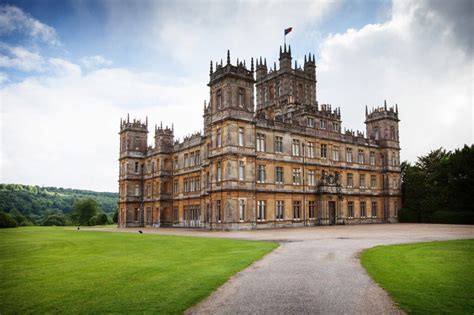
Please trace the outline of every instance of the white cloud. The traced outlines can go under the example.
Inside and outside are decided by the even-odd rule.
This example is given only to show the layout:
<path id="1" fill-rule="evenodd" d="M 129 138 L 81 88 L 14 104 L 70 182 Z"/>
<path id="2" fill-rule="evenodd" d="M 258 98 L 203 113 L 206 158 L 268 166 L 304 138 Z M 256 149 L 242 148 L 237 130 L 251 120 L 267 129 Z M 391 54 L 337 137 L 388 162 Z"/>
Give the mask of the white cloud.
<path id="1" fill-rule="evenodd" d="M 400 127 L 402 158 L 414 161 L 416 157 L 440 146 L 450 149 L 473 143 L 472 124 L 472 99 L 473 84 L 471 71 L 473 64 L 471 52 L 458 45 L 449 22 L 430 6 L 431 2 L 394 1 L 391 19 L 385 23 L 368 25 L 358 30 L 348 30 L 344 33 L 330 35 L 321 45 L 321 59 L 318 65 L 318 89 L 320 102 L 328 102 L 341 107 L 344 124 L 350 128 L 358 127 L 363 129 L 364 105 L 381 106 L 385 98 L 392 105 L 398 102 L 401 120 Z"/>
<path id="2" fill-rule="evenodd" d="M 59 58 L 51 58 L 48 60 L 49 64 L 49 69 L 55 73 L 56 75 L 63 76 L 80 76 L 81 74 L 81 68 L 79 65 L 72 63 L 67 60 Z"/>
<path id="3" fill-rule="evenodd" d="M 9 81 L 9 78 L 7 73 L 1 72 L 0 73 L 0 85 L 1 85 Z"/>
<path id="4" fill-rule="evenodd" d="M 35 52 L 30 51 L 23 47 L 17 46 L 19 47 L 12 46 L 5 44 L 0 43 L 0 68 L 11 68 L 23 71 L 38 71 L 42 69 L 44 64 L 44 60 L 41 55 Z"/>
<path id="5" fill-rule="evenodd" d="M 21 82 L 9 84 L 0 89 L 0 97 L 2 105 L 0 109 L 2 137 L 3 142 L 0 158 L 0 182 L 9 182 L 82 188 L 111 191 L 116 190 L 119 120 L 129 112 L 131 116 L 144 119 L 149 114 L 150 128 L 149 142 L 153 141 L 152 124 L 162 121 L 166 124 L 175 123 L 175 129 L 181 131 L 176 137 L 181 137 L 190 132 L 202 128 L 202 119 L 195 119 L 202 116 L 202 102 L 208 91 L 203 84 L 197 86 L 185 81 L 175 82 L 171 85 L 166 84 L 166 79 L 153 74 L 134 72 L 117 68 L 95 70 L 85 74 L 81 72 L 79 66 L 62 59 L 50 59 L 49 63 L 61 70 L 45 76 L 31 77 Z"/>
<path id="6" fill-rule="evenodd" d="M 83 66 L 88 69 L 91 69 L 101 67 L 108 67 L 112 65 L 113 63 L 112 61 L 107 59 L 100 55 L 96 55 L 92 56 L 87 56 L 83 57 L 80 61 Z"/>
<path id="7" fill-rule="evenodd" d="M 0 34 L 6 34 L 15 32 L 19 32 L 31 37 L 37 39 L 47 42 L 52 45 L 57 45 L 60 43 L 55 29 L 39 21 L 15 6 L 3 4 L 4 5 L 0 5 Z"/>

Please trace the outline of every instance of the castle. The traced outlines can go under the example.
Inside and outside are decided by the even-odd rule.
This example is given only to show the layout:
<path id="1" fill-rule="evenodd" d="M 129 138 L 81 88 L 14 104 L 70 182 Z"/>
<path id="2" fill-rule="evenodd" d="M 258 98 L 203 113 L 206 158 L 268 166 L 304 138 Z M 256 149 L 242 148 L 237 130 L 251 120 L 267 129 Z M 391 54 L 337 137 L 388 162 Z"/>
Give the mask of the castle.
<path id="1" fill-rule="evenodd" d="M 292 65 L 291 47 L 285 45 L 280 48 L 278 69 L 276 63 L 269 69 L 265 59 L 252 60 L 249 68 L 243 60 L 232 65 L 228 50 L 226 63 L 210 63 L 210 101 L 204 104 L 203 115 L 204 131 L 184 138 L 183 142 L 175 141 L 173 127 L 154 126 L 154 146 L 148 146 L 148 121 L 126 119 L 120 122 L 119 227 L 155 227 L 166 226 L 202 228 L 224 230 L 344 224 L 397 222 L 397 213 L 401 203 L 398 118 L 398 108 L 385 105 L 369 110 L 365 109 L 366 132 L 342 131 L 340 109 L 318 103 L 316 91 L 316 67 L 314 54 L 305 57 L 303 66 Z"/>

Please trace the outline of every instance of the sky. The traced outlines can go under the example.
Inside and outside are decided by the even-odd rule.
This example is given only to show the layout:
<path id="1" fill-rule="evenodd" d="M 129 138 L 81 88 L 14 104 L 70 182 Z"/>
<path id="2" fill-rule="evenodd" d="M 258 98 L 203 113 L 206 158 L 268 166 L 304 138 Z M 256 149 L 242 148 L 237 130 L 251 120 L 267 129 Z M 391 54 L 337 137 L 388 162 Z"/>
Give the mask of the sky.
<path id="1" fill-rule="evenodd" d="M 247 0 L 211 1 L 182 1 L 70 0 L 0 1 L 0 182 L 76 188 L 103 191 L 118 191 L 119 122 L 121 117 L 148 118 L 150 124 L 174 125 L 176 139 L 202 129 L 202 103 L 208 99 L 209 61 L 221 61 L 230 48 L 232 61 L 263 56 L 271 64 L 277 61 L 285 27 L 294 27 L 286 42 L 292 46 L 293 57 L 300 65 L 308 52 L 316 54 L 317 72 L 317 100 L 341 109 L 343 128 L 365 131 L 364 119 L 365 107 L 399 104 L 401 159 L 414 162 L 418 156 L 440 147 L 452 150 L 473 143 L 473 80 L 474 72 L 472 39 L 473 27 L 473 1 L 467 0 L 408 0 L 272 1 Z"/>

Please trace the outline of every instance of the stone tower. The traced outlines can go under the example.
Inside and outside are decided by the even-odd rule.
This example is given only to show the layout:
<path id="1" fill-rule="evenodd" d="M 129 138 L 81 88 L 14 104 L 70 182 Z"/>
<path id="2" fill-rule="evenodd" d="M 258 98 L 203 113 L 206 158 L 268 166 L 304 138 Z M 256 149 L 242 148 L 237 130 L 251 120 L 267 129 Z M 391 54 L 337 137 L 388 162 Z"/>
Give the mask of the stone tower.
<path id="1" fill-rule="evenodd" d="M 210 103 L 205 113 L 206 120 L 205 135 L 209 141 L 209 156 L 210 200 L 212 211 L 211 218 L 215 225 L 224 224 L 228 226 L 239 222 L 238 212 L 239 200 L 245 200 L 247 216 L 255 214 L 251 210 L 255 203 L 254 194 L 233 195 L 232 191 L 245 188 L 251 189 L 250 184 L 254 179 L 255 128 L 254 123 L 254 69 L 253 58 L 249 69 L 244 61 L 237 60 L 235 66 L 231 63 L 229 50 L 227 56 L 226 64 L 218 63 L 214 71 L 211 63 L 209 87 L 210 91 Z M 245 179 L 248 183 L 240 178 L 239 168 L 243 162 Z"/>
<path id="2" fill-rule="evenodd" d="M 143 161 L 147 153 L 147 145 L 148 123 L 147 118 L 144 124 L 139 120 L 130 121 L 128 115 L 126 120 L 121 120 L 120 127 L 120 152 L 119 161 L 120 165 L 119 188 L 120 193 L 119 206 L 119 226 L 125 226 L 126 222 L 132 221 L 137 223 L 137 225 L 143 225 Z"/>
<path id="3" fill-rule="evenodd" d="M 384 217 L 390 218 L 392 210 L 390 206 L 397 203 L 397 198 L 391 196 L 396 196 L 399 192 L 401 179 L 400 176 L 400 161 L 399 128 L 398 107 L 397 105 L 388 108 L 385 100 L 383 106 L 374 108 L 369 112 L 366 106 L 366 120 L 365 120 L 367 136 L 370 140 L 375 141 L 380 148 L 378 160 L 382 166 L 382 186 L 384 198 Z M 392 208 L 398 208 L 398 204 Z"/>

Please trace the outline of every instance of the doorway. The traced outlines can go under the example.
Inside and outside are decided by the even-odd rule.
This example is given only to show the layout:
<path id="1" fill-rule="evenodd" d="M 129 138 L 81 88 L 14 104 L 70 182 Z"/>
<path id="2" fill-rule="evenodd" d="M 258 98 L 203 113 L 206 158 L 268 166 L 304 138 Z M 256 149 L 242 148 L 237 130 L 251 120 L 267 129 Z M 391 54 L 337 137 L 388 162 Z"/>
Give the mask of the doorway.
<path id="1" fill-rule="evenodd" d="M 336 206 L 335 201 L 330 201 L 328 202 L 329 216 L 329 224 L 331 225 L 335 225 L 336 223 Z"/>

